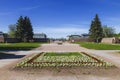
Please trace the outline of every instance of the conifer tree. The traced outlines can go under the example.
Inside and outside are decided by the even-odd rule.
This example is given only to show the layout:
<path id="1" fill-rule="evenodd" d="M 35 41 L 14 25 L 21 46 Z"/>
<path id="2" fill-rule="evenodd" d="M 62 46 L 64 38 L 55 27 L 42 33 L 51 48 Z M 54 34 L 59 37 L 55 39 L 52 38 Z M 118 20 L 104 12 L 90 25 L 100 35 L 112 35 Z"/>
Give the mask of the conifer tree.
<path id="1" fill-rule="evenodd" d="M 16 28 L 17 26 L 16 33 L 17 36 L 16 37 L 22 41 L 27 42 L 28 42 L 33 39 L 33 31 L 31 23 L 29 17 L 25 16 L 24 19 L 21 15 L 17 23 Z"/>
<path id="2" fill-rule="evenodd" d="M 28 42 L 30 42 L 28 41 L 33 39 L 33 31 L 31 23 L 29 17 L 25 16 L 27 17 L 24 17 L 24 23 L 25 29 L 24 40 Z"/>
<path id="3" fill-rule="evenodd" d="M 22 41 L 24 36 L 24 26 L 23 22 L 24 20 L 22 16 L 20 16 L 17 22 L 16 27 L 16 38 L 20 39 L 20 41 Z"/>
<path id="4" fill-rule="evenodd" d="M 101 24 L 101 23 L 97 14 L 96 15 L 94 19 L 91 23 L 91 26 L 89 30 L 90 37 L 93 41 L 94 39 L 94 42 L 100 42 L 103 37 L 103 30 Z"/>

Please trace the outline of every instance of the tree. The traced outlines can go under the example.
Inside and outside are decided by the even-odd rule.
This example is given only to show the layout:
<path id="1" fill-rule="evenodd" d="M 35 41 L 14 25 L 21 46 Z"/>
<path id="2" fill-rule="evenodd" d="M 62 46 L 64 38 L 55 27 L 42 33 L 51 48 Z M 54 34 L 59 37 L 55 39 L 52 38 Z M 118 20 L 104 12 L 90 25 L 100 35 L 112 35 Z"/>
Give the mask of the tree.
<path id="1" fill-rule="evenodd" d="M 13 24 L 9 25 L 9 32 L 8 33 L 9 37 L 14 38 L 16 37 L 16 24 Z"/>
<path id="2" fill-rule="evenodd" d="M 100 42 L 103 37 L 103 30 L 101 24 L 101 23 L 97 14 L 96 15 L 94 19 L 91 23 L 90 29 L 89 30 L 89 34 L 91 39 L 95 41 L 93 42 Z"/>
<path id="3" fill-rule="evenodd" d="M 30 20 L 27 16 L 23 18 L 21 15 L 17 23 L 17 27 L 16 25 L 17 29 L 16 31 L 17 39 L 18 37 L 21 41 L 28 42 L 33 39 L 33 31 L 32 26 Z"/>
<path id="4" fill-rule="evenodd" d="M 105 26 L 103 26 L 103 31 L 104 37 L 113 37 L 115 33 L 115 29 L 111 27 Z"/>
<path id="5" fill-rule="evenodd" d="M 120 33 L 116 33 L 118 34 L 114 34 L 114 37 L 116 37 L 120 38 Z"/>
<path id="6" fill-rule="evenodd" d="M 33 39 L 33 31 L 30 19 L 28 19 L 30 18 L 26 16 L 25 18 L 24 16 L 24 24 L 25 28 L 24 41 L 27 42 L 25 41 L 30 42 L 28 41 Z"/>
<path id="7" fill-rule="evenodd" d="M 24 22 L 23 24 L 24 20 L 22 16 L 20 16 L 17 22 L 16 27 L 16 36 L 19 40 L 20 38 L 20 41 L 23 41 L 25 31 L 24 26 Z"/>

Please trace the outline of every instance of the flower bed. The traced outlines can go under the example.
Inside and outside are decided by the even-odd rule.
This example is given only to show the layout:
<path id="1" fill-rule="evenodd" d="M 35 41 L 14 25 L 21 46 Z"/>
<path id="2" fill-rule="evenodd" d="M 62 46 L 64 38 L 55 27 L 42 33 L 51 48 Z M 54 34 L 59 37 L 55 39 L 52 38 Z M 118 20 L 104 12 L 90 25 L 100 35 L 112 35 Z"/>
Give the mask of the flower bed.
<path id="1" fill-rule="evenodd" d="M 19 68 L 23 67 L 21 68 L 26 67 L 41 67 L 39 68 L 44 67 L 110 67 L 114 66 L 110 63 L 106 62 L 102 60 L 87 54 L 87 53 L 82 52 L 82 53 L 75 52 L 71 52 L 69 53 L 40 53 L 36 55 L 34 55 L 19 63 L 18 63 L 16 67 L 21 67 Z"/>

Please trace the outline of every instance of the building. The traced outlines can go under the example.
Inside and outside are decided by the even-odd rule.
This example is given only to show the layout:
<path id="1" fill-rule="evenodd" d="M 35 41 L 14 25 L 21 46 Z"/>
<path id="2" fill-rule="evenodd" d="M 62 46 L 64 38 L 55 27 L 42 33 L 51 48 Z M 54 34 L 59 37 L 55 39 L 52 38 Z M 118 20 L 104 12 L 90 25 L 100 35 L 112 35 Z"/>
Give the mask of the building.
<path id="1" fill-rule="evenodd" d="M 72 42 L 90 42 L 89 35 L 87 34 L 82 34 L 80 35 L 71 35 L 67 37 L 69 37 L 69 41 Z"/>
<path id="2" fill-rule="evenodd" d="M 47 35 L 43 33 L 39 34 L 35 34 L 34 33 L 33 38 L 47 38 Z"/>
<path id="3" fill-rule="evenodd" d="M 81 37 L 80 35 L 69 35 L 71 36 L 67 36 L 69 37 L 69 41 L 72 42 L 79 42 Z"/>
<path id="4" fill-rule="evenodd" d="M 120 39 L 118 38 L 113 37 L 111 38 L 103 38 L 101 42 L 102 43 L 110 43 L 108 44 L 112 43 L 110 44 L 115 43 L 120 43 Z"/>
<path id="5" fill-rule="evenodd" d="M 15 38 L 10 38 L 8 35 L 8 34 L 1 32 L 0 33 L 0 43 L 5 43 L 3 42 L 10 43 L 16 43 L 21 42 L 19 39 Z M 33 36 L 33 40 L 31 41 L 36 42 L 48 42 L 49 40 L 47 37 L 47 35 L 43 33 L 39 34 L 34 34 Z"/>
<path id="6" fill-rule="evenodd" d="M 34 34 L 33 37 L 33 41 L 36 42 L 49 42 L 49 39 L 48 39 L 46 34 L 42 33 L 40 34 Z"/>
<path id="7" fill-rule="evenodd" d="M 2 32 L 0 32 L 0 43 L 3 43 L 4 41 L 4 33 Z"/>
<path id="8" fill-rule="evenodd" d="M 81 37 L 84 38 L 89 38 L 89 34 L 83 33 L 85 34 L 81 34 Z"/>
<path id="9" fill-rule="evenodd" d="M 9 38 L 8 34 L 6 33 L 0 32 L 0 43 L 5 43 L 3 42 L 8 43 L 16 43 L 20 41 L 16 38 Z"/>

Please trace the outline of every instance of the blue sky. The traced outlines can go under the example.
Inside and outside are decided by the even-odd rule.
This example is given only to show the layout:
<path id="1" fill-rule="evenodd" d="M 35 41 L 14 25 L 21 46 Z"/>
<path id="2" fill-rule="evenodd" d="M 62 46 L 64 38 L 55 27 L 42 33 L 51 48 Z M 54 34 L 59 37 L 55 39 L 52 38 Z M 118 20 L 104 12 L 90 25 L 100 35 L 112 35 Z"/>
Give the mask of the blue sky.
<path id="1" fill-rule="evenodd" d="M 112 27 L 115 28 L 116 32 L 119 33 L 120 31 L 120 1 L 118 0 L 0 0 L 0 31 L 7 32 L 8 32 L 8 25 L 16 23 L 20 15 L 21 16 L 29 16 L 33 25 L 34 33 L 45 33 L 49 36 L 48 37 L 54 38 L 58 38 L 65 37 L 68 35 L 73 34 L 77 34 L 88 33 L 88 31 L 90 27 L 91 21 L 94 17 L 97 12 L 102 23 L 102 25 L 107 25 Z"/>

